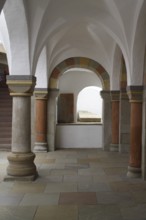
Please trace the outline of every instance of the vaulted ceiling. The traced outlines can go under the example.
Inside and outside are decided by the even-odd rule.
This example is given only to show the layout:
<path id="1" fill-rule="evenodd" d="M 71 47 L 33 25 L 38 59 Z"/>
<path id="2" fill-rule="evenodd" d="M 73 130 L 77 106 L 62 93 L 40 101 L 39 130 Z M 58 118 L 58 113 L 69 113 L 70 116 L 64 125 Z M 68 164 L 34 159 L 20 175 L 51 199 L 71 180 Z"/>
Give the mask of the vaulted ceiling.
<path id="1" fill-rule="evenodd" d="M 72 57 L 86 57 L 100 63 L 106 70 L 112 79 L 117 78 L 116 73 L 119 76 L 121 65 L 121 58 L 123 54 L 126 64 L 129 84 L 142 84 L 143 76 L 143 69 L 146 38 L 146 1 L 142 0 L 69 0 L 6 0 L 0 19 L 0 25 L 1 29 L 0 38 L 7 53 L 11 74 L 35 74 L 38 60 L 44 50 L 47 57 L 45 60 L 46 70 L 48 74 L 61 62 L 66 59 Z"/>

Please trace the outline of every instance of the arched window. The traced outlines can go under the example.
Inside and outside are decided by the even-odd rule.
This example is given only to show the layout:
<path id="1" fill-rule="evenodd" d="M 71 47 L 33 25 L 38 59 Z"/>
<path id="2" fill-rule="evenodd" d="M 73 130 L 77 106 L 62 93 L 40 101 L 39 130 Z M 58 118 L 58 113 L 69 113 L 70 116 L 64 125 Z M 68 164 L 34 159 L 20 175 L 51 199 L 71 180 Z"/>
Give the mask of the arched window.
<path id="1" fill-rule="evenodd" d="M 78 121 L 81 122 L 101 122 L 102 114 L 102 99 L 100 95 L 101 88 L 100 87 L 90 86 L 91 87 L 87 87 L 80 91 L 79 95 L 78 93 L 77 105 L 77 109 Z"/>

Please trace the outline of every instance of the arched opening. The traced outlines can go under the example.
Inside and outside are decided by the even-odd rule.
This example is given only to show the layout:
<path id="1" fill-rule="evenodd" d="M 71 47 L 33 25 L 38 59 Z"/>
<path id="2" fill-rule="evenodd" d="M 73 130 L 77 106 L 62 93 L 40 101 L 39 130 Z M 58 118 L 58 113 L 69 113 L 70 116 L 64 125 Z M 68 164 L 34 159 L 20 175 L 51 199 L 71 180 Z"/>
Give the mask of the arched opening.
<path id="1" fill-rule="evenodd" d="M 58 100 L 57 104 L 58 116 L 56 147 L 59 148 L 100 148 L 102 145 L 101 140 L 102 134 L 101 136 L 102 130 L 101 118 L 102 112 L 102 100 L 100 96 L 100 92 L 102 88 L 101 82 L 99 78 L 93 71 L 82 68 L 71 68 L 62 74 L 59 79 L 58 85 L 59 93 Z M 78 116 L 77 111 L 79 110 L 86 110 L 86 116 L 90 110 L 90 117 L 86 118 L 81 121 L 78 120 Z"/>
<path id="2" fill-rule="evenodd" d="M 102 86 L 101 82 L 98 76 L 92 71 L 87 69 L 81 68 L 71 68 L 61 75 L 59 79 L 58 86 L 59 91 L 58 104 L 58 123 L 79 123 L 78 119 L 77 108 L 78 96 L 81 91 L 86 88 L 91 87 L 87 90 L 91 92 L 94 99 L 92 102 L 92 105 L 95 105 L 97 107 L 96 103 L 97 101 L 95 96 L 99 97 L 99 98 L 101 102 L 101 98 L 98 89 L 98 87 L 100 91 L 102 87 Z M 88 107 L 88 109 L 91 105 L 90 103 L 91 99 L 90 97 L 88 103 L 86 100 L 86 104 Z M 97 88 L 97 89 L 92 89 L 94 88 L 92 87 Z"/>
<path id="3" fill-rule="evenodd" d="M 56 113 L 54 113 L 53 126 L 49 124 L 49 130 L 53 129 L 54 136 L 52 136 L 52 132 L 48 133 L 48 136 L 55 139 L 50 139 L 49 144 L 50 148 L 53 148 L 51 143 L 54 143 L 54 149 L 59 148 L 100 148 L 103 146 L 102 141 L 103 132 L 103 127 L 101 123 L 83 123 L 77 122 L 77 113 L 76 111 L 77 97 L 80 91 L 86 87 L 91 86 L 101 87 L 104 92 L 109 93 L 110 85 L 109 75 L 106 71 L 100 64 L 95 61 L 88 58 L 80 57 L 73 57 L 65 60 L 57 65 L 53 70 L 49 80 L 50 103 L 53 102 L 54 106 L 53 112 L 57 110 L 56 106 L 61 103 L 64 108 L 61 112 L 65 115 L 64 120 L 56 120 Z M 49 113 L 48 116 L 48 121 L 52 121 L 52 110 L 47 109 Z M 83 84 L 85 77 L 85 72 L 88 73 L 89 79 Z M 69 72 L 71 72 L 71 77 L 66 81 L 61 79 L 69 77 Z M 71 106 L 67 112 L 65 106 L 68 100 L 69 102 L 66 106 Z M 56 97 L 55 95 L 58 91 L 59 95 L 56 103 Z M 93 74 L 95 77 L 91 83 L 90 79 Z M 68 87 L 61 89 L 61 84 Z M 71 112 L 72 116 L 74 111 L 74 118 L 70 117 Z M 76 95 L 73 94 L 73 89 L 75 89 Z M 69 112 L 69 117 L 66 117 L 67 113 Z M 77 76 L 80 77 L 80 79 L 77 79 Z M 58 99 L 61 97 L 62 101 Z M 75 103 L 73 107 L 72 108 L 72 104 Z M 70 103 L 70 99 L 73 102 Z"/>
<path id="4" fill-rule="evenodd" d="M 102 99 L 100 95 L 101 88 L 100 87 L 90 86 L 91 87 L 86 87 L 79 92 L 77 100 L 77 121 L 82 122 L 101 122 L 102 114 Z"/>

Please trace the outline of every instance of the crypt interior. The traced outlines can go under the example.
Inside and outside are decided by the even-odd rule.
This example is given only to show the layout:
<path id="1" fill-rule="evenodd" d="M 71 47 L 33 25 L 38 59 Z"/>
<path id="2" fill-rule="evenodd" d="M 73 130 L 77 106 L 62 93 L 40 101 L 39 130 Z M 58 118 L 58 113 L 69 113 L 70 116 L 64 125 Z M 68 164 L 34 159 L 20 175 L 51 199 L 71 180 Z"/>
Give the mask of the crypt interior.
<path id="1" fill-rule="evenodd" d="M 59 0 L 0 0 L 0 169 L 0 220 L 46 220 L 98 220 L 146 220 L 146 49 L 146 0 Z"/>

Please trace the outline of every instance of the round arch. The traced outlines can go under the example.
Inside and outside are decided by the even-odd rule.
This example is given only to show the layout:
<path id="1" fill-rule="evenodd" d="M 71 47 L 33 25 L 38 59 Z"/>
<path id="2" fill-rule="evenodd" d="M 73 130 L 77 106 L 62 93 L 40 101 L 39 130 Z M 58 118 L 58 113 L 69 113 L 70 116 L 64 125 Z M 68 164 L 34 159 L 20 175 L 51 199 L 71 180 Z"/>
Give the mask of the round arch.
<path id="1" fill-rule="evenodd" d="M 99 78 L 100 78 L 102 85 L 102 89 L 105 90 L 110 90 L 110 79 L 108 74 L 103 66 L 97 62 L 89 58 L 83 57 L 72 57 L 63 61 L 56 66 L 53 70 L 49 79 L 49 88 L 52 89 L 57 89 L 58 87 L 58 81 L 60 76 L 66 71 L 71 68 L 83 68 L 91 70 L 96 73 Z"/>

